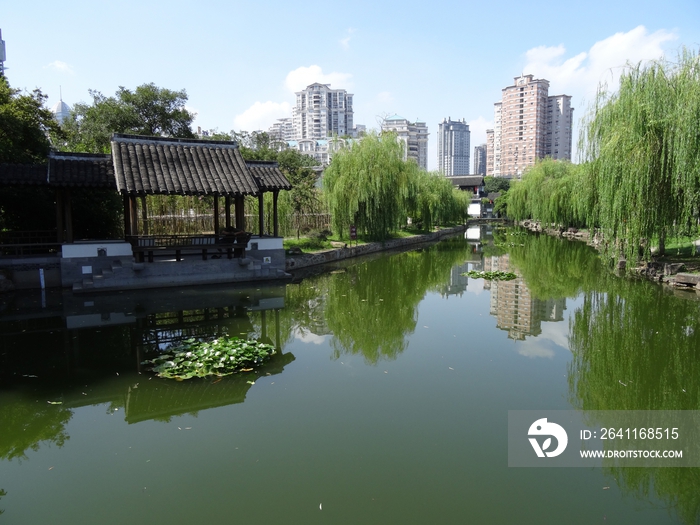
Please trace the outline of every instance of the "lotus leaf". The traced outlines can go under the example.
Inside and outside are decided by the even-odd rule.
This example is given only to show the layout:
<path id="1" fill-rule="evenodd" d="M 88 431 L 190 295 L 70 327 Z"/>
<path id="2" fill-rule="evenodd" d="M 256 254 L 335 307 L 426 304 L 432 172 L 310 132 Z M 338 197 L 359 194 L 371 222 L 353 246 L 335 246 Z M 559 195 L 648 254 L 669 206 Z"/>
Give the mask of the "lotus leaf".
<path id="1" fill-rule="evenodd" d="M 193 339 L 188 339 L 178 347 L 169 349 L 169 353 L 161 355 L 154 359 L 146 361 L 142 364 L 151 365 L 152 370 L 160 377 L 170 378 L 178 380 L 188 379 L 192 377 L 223 376 L 239 372 L 243 369 L 252 370 L 252 366 L 262 363 L 265 359 L 274 354 L 274 346 L 256 341 L 248 341 L 235 338 L 222 337 L 217 339 L 197 341 Z"/>

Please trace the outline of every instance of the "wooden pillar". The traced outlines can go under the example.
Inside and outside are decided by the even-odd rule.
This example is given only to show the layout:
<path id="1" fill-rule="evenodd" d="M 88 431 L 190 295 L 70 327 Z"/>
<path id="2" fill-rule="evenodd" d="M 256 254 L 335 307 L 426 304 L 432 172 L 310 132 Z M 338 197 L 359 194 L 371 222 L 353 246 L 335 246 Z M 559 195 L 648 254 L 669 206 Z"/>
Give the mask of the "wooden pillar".
<path id="1" fill-rule="evenodd" d="M 219 234 L 219 202 L 218 195 L 215 194 L 213 197 L 214 198 L 213 203 L 214 225 L 214 234 L 217 235 Z"/>
<path id="2" fill-rule="evenodd" d="M 245 198 L 241 195 L 235 197 L 234 203 L 235 211 L 235 227 L 241 230 L 245 230 L 245 220 L 244 199 Z"/>
<path id="3" fill-rule="evenodd" d="M 275 237 L 279 236 L 278 208 L 278 198 L 279 190 L 275 190 L 273 193 L 273 223 L 274 221 L 273 233 Z"/>
<path id="4" fill-rule="evenodd" d="M 64 235 L 64 213 L 63 190 L 60 188 L 56 188 L 56 219 L 57 241 L 59 243 L 63 243 L 65 238 Z"/>
<path id="5" fill-rule="evenodd" d="M 226 195 L 225 198 L 224 202 L 225 208 L 225 226 L 228 230 L 231 226 L 231 209 L 230 211 L 231 203 L 231 199 L 229 195 Z"/>
<path id="6" fill-rule="evenodd" d="M 259 218 L 258 216 L 259 228 L 259 236 L 262 237 L 264 233 L 264 196 L 261 191 L 258 196 Z"/>
<path id="7" fill-rule="evenodd" d="M 143 232 L 145 236 L 149 234 L 148 222 L 148 218 L 147 201 L 145 195 L 141 197 L 141 205 L 143 228 Z"/>
<path id="8" fill-rule="evenodd" d="M 124 218 L 124 234 L 125 238 L 131 236 L 131 221 L 130 202 L 129 195 L 125 193 L 123 196 Z"/>
<path id="9" fill-rule="evenodd" d="M 65 212 L 66 242 L 71 243 L 74 241 L 73 235 L 72 212 L 71 195 L 70 190 L 66 188 L 64 202 Z"/>
<path id="10" fill-rule="evenodd" d="M 136 197 L 137 196 L 133 195 L 129 197 L 129 205 L 131 221 L 131 235 L 138 236 L 138 223 L 137 202 Z"/>

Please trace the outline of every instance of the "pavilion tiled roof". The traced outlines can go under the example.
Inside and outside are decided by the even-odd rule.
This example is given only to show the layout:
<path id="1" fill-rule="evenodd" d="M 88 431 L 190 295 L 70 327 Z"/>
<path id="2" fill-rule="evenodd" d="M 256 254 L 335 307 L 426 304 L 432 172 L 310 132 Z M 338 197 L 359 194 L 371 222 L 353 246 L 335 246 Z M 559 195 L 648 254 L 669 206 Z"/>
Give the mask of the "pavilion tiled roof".
<path id="1" fill-rule="evenodd" d="M 277 162 L 259 161 L 246 161 L 247 166 L 262 191 L 290 190 L 292 187 L 288 180 L 280 170 Z"/>
<path id="2" fill-rule="evenodd" d="M 115 188 L 114 172 L 110 155 L 99 155 L 79 153 L 67 153 L 51 152 L 46 164 L 0 164 L 0 185 L 13 186 L 27 186 L 70 187 Z"/>
<path id="3" fill-rule="evenodd" d="M 446 177 L 451 181 L 453 186 L 460 187 L 469 187 L 478 186 L 482 185 L 484 181 L 484 177 L 480 175 L 472 175 L 468 176 L 460 176 Z"/>
<path id="4" fill-rule="evenodd" d="M 237 196 L 258 194 L 259 189 L 255 179 L 248 169 L 235 142 L 188 139 L 178 139 L 114 134 L 112 140 L 112 152 L 117 188 L 122 193 L 139 194 L 220 195 Z"/>
<path id="5" fill-rule="evenodd" d="M 50 186 L 108 188 L 112 189 L 116 188 L 112 159 L 111 155 L 106 155 L 82 153 L 72 153 L 52 152 L 49 156 L 48 168 L 46 175 L 47 182 Z"/>
<path id="6" fill-rule="evenodd" d="M 13 164 L 0 164 L 0 186 L 7 186 L 30 185 L 47 185 L 47 165 Z"/>

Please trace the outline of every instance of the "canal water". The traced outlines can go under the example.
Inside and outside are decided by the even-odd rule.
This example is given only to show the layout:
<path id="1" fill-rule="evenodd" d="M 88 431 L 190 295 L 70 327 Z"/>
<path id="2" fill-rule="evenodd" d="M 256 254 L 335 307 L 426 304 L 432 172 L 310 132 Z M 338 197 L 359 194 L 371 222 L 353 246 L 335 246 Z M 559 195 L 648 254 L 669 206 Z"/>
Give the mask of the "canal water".
<path id="1" fill-rule="evenodd" d="M 486 228 L 421 249 L 351 261 L 285 285 L 161 290 L 78 296 L 57 292 L 16 293 L 0 299 L 0 524 L 242 523 L 246 524 L 611 523 L 639 524 L 696 523 L 700 516 L 700 468 L 508 468 L 508 410 L 695 410 L 700 408 L 700 304 L 692 293 L 683 298 L 654 284 L 617 278 L 602 267 L 595 252 L 582 244 L 512 231 L 491 232 Z M 187 338 L 227 335 L 267 340 L 279 352 L 258 370 L 218 380 L 171 381 L 154 377 L 141 363 Z M 491 282 L 462 275 L 469 270 L 516 272 L 516 280 Z"/>

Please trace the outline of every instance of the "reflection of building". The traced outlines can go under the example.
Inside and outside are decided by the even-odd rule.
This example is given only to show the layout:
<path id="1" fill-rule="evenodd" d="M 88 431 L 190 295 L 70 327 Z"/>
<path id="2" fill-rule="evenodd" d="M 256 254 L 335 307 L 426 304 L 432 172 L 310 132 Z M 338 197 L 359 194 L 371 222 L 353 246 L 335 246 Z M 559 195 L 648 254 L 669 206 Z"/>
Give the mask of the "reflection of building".
<path id="1" fill-rule="evenodd" d="M 466 274 L 471 268 L 472 263 L 468 262 L 463 263 L 463 264 L 451 267 L 449 282 L 445 284 L 440 292 L 443 297 L 448 297 L 451 295 L 456 295 L 461 296 L 467 288 L 468 284 L 468 276 L 461 274 Z"/>
<path id="2" fill-rule="evenodd" d="M 397 133 L 397 139 L 404 144 L 404 160 L 411 159 L 415 160 L 420 167 L 427 170 L 427 159 L 428 129 L 426 124 L 422 122 L 410 122 L 406 119 L 397 115 L 390 116 L 392 117 L 385 118 L 382 124 L 382 131 Z"/>
<path id="3" fill-rule="evenodd" d="M 573 112 L 570 95 L 548 96 L 549 81 L 542 79 L 534 79 L 533 75 L 523 75 L 514 79 L 514 85 L 502 89 L 502 100 L 494 104 L 494 130 L 487 130 L 487 175 L 507 177 L 521 177 L 524 170 L 546 156 L 555 159 L 571 160 Z"/>
<path id="4" fill-rule="evenodd" d="M 491 289 L 490 306 L 490 312 L 497 320 L 497 327 L 508 332 L 508 337 L 517 340 L 524 340 L 527 335 L 537 336 L 541 334 L 541 321 L 563 321 L 563 311 L 566 307 L 564 298 L 544 300 L 533 297 L 523 278 L 520 276 L 510 281 L 485 281 L 485 288 Z M 514 270 L 510 267 L 509 254 L 504 255 L 484 258 L 484 271 L 499 271 L 510 272 Z"/>

